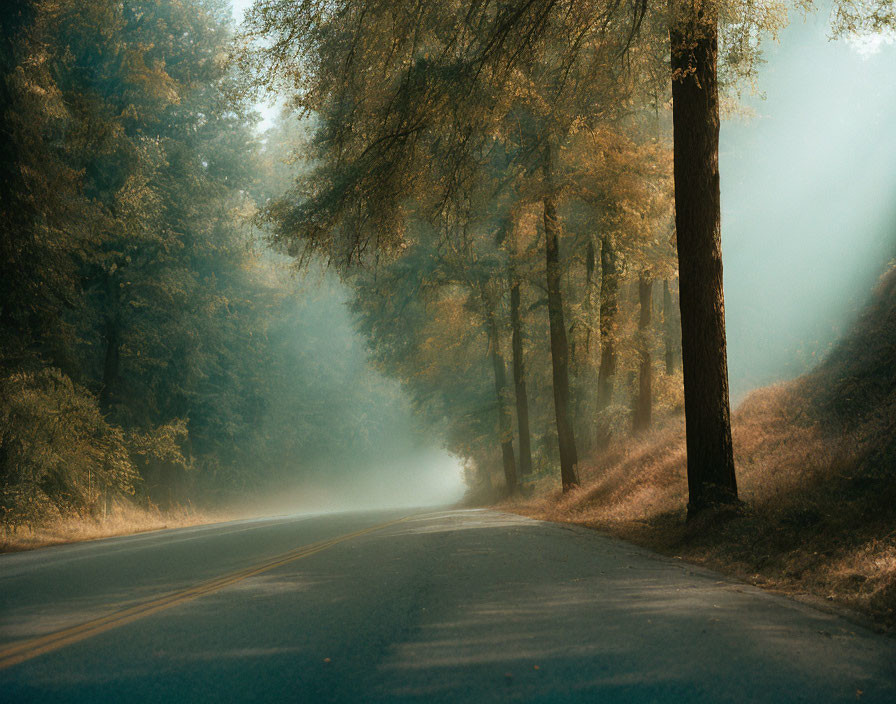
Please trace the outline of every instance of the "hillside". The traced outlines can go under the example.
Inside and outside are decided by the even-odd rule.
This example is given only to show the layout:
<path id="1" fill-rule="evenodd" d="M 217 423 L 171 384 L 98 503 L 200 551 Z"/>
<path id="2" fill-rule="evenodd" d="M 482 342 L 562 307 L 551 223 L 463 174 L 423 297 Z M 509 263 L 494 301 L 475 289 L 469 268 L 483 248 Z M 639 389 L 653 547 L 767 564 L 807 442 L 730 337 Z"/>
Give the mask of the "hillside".
<path id="1" fill-rule="evenodd" d="M 563 497 L 557 492 L 540 496 L 513 508 L 546 519 L 581 523 L 738 576 L 760 586 L 819 597 L 864 612 L 884 627 L 896 628 L 896 365 L 896 268 L 891 267 L 880 280 L 865 311 L 851 331 L 812 373 L 792 381 L 753 391 L 733 415 L 733 430 L 740 494 L 745 503 L 743 513 L 685 525 L 684 508 L 687 500 L 683 418 L 640 440 L 621 443 L 583 467 L 583 487 Z"/>

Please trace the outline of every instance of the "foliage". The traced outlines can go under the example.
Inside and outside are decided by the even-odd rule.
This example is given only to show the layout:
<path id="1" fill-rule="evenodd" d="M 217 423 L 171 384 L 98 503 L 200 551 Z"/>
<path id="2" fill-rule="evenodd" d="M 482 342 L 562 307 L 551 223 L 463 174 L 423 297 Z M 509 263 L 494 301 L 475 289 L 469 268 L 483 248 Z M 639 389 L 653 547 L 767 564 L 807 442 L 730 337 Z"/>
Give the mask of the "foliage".
<path id="1" fill-rule="evenodd" d="M 199 495 L 213 502 L 343 466 L 388 442 L 396 418 L 407 412 L 401 391 L 384 377 L 370 375 L 342 304 L 348 302 L 375 367 L 400 382 L 422 424 L 465 461 L 471 483 L 488 490 L 514 436 L 530 433 L 535 481 L 553 474 L 570 424 L 583 455 L 629 434 L 637 408 L 655 406 L 661 423 L 681 412 L 671 134 L 671 82 L 695 71 L 693 46 L 670 47 L 670 28 L 689 41 L 719 35 L 720 86 L 732 102 L 753 77 L 764 37 L 783 27 L 790 9 L 808 10 L 810 2 L 551 0 L 421 3 L 404 0 L 259 0 L 235 46 L 227 0 L 15 0 L 3 14 L 0 56 L 0 374 L 4 420 L 0 457 L 3 522 L 12 527 L 53 515 L 105 511 L 109 492 L 166 508 Z M 834 32 L 850 35 L 882 31 L 895 22 L 888 2 L 843 0 L 834 5 Z M 259 91 L 282 90 L 294 115 L 260 136 L 251 102 Z M 342 281 L 320 275 L 317 302 L 289 269 L 333 263 Z M 667 62 L 673 48 L 684 57 L 674 77 Z M 528 431 L 508 420 L 529 416 Z"/>
<path id="2" fill-rule="evenodd" d="M 333 304 L 312 303 L 284 260 L 264 247 L 251 223 L 256 210 L 280 187 L 283 155 L 301 128 L 285 124 L 262 139 L 250 103 L 240 96 L 241 79 L 228 61 L 232 38 L 229 3 L 224 0 L 29 0 L 1 13 L 4 29 L 0 71 L 4 128 L 0 137 L 2 247 L 0 251 L 0 372 L 3 383 L 2 512 L 9 527 L 67 514 L 102 515 L 117 495 L 166 509 L 184 501 L 229 502 L 277 482 L 296 481 L 339 451 L 361 453 L 387 431 L 382 425 L 401 407 L 392 390 L 367 379 L 362 386 L 357 339 L 343 337 L 328 357 L 317 352 L 333 329 L 333 307 L 340 308 L 338 288 L 327 289 Z"/>
<path id="3" fill-rule="evenodd" d="M 133 494 L 140 479 L 129 452 L 127 439 L 121 429 L 107 423 L 100 412 L 96 398 L 56 369 L 44 369 L 34 372 L 16 372 L 0 380 L 0 522 L 8 530 L 23 524 L 33 524 L 59 515 L 95 513 L 105 493 Z"/>
<path id="4" fill-rule="evenodd" d="M 375 361 L 404 384 L 427 423 L 487 486 L 497 457 L 496 440 L 507 440 L 506 412 L 514 393 L 502 388 L 504 357 L 490 364 L 488 356 L 510 348 L 509 290 L 517 287 L 525 303 L 522 358 L 513 358 L 514 375 L 523 372 L 530 389 L 534 467 L 549 473 L 556 460 L 551 361 L 543 341 L 550 335 L 545 313 L 542 211 L 549 196 L 561 205 L 561 306 L 569 329 L 574 408 L 580 435 L 595 438 L 595 401 L 589 388 L 597 374 L 599 336 L 596 306 L 603 273 L 594 263 L 597 241 L 612 241 L 625 276 L 675 277 L 670 240 L 670 153 L 664 128 L 668 86 L 645 69 L 654 67 L 667 32 L 651 35 L 653 44 L 634 45 L 634 32 L 650 14 L 639 4 L 623 13 L 616 3 L 589 2 L 509 4 L 415 6 L 405 3 L 343 3 L 336 7 L 279 0 L 257 3 L 249 18 L 241 62 L 258 87 L 288 89 L 295 109 L 313 116 L 314 133 L 306 148 L 309 157 L 292 190 L 272 202 L 262 215 L 275 243 L 301 263 L 319 253 L 335 264 L 355 291 L 355 307 Z M 638 355 L 630 344 L 626 364 Z"/>

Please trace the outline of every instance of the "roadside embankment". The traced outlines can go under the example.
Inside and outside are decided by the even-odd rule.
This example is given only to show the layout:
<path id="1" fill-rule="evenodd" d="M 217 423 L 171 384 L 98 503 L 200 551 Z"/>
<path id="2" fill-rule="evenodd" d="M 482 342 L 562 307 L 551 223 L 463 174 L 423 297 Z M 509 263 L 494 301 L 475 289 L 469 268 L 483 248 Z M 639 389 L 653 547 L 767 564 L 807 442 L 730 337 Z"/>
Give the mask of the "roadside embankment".
<path id="1" fill-rule="evenodd" d="M 31 527 L 21 526 L 14 531 L 0 532 L 0 553 L 27 550 L 55 545 L 151 531 L 217 522 L 228 519 L 216 515 L 186 507 L 180 507 L 166 511 L 139 507 L 122 501 L 106 518 L 81 517 L 65 517 Z"/>
<path id="2" fill-rule="evenodd" d="M 506 502 L 505 508 L 545 520 L 572 522 L 596 528 L 656 550 L 716 569 L 766 588 L 813 597 L 863 613 L 883 628 L 896 629 L 896 359 L 896 272 L 892 268 L 882 279 L 867 310 L 849 334 L 813 373 L 799 379 L 754 391 L 733 414 L 732 428 L 740 496 L 744 503 L 742 512 L 685 522 L 687 495 L 684 419 L 671 420 L 665 428 L 637 438 L 627 438 L 581 466 L 583 487 L 563 495 L 557 490 L 537 492 L 530 498 Z"/>

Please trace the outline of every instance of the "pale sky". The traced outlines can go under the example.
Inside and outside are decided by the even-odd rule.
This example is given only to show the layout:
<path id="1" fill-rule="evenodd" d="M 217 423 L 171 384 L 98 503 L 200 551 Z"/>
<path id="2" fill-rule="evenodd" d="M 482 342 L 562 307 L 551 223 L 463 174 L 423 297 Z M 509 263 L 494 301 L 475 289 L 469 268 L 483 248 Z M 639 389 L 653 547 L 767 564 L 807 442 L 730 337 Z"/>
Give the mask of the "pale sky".
<path id="1" fill-rule="evenodd" d="M 256 103 L 255 108 L 262 118 L 258 126 L 258 131 L 263 132 L 272 127 L 282 106 L 282 101 L 277 101 L 269 102 L 265 101 Z M 232 14 L 234 19 L 237 23 L 241 22 L 246 12 L 256 0 L 232 0 Z"/>

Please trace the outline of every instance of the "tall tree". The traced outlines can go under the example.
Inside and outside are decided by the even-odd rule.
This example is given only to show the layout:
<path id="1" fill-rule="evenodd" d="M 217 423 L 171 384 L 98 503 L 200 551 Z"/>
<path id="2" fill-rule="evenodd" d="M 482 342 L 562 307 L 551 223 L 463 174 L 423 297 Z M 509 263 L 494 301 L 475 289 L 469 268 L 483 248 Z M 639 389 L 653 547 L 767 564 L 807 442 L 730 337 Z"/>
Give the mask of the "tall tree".
<path id="1" fill-rule="evenodd" d="M 600 335 L 601 353 L 598 382 L 598 411 L 608 407 L 612 401 L 615 375 L 616 375 L 616 318 L 618 311 L 619 273 L 617 263 L 617 256 L 610 237 L 606 235 L 601 239 L 600 259 L 601 263 L 600 317 Z"/>
<path id="2" fill-rule="evenodd" d="M 618 47 L 632 36 L 630 26 L 612 15 L 613 2 L 570 3 L 568 13 L 554 13 L 551 3 L 533 3 L 526 6 L 489 2 L 469 7 L 347 2 L 338 13 L 328 13 L 313 3 L 274 0 L 258 3 L 250 16 L 249 37 L 264 37 L 268 48 L 256 54 L 255 74 L 262 85 L 301 84 L 296 104 L 321 116 L 320 167 L 295 195 L 274 205 L 270 212 L 279 239 L 296 252 L 322 251 L 340 266 L 361 263 L 402 247 L 409 207 L 420 200 L 432 200 L 437 216 L 463 199 L 471 182 L 491 174 L 480 167 L 495 139 L 513 156 L 511 170 L 544 205 L 545 254 L 556 416 L 562 483 L 566 490 L 578 483 L 578 458 L 570 409 L 569 353 L 560 276 L 560 208 L 565 178 L 555 170 L 556 152 L 577 123 L 585 124 L 624 105 L 625 82 L 620 79 Z M 582 52 L 557 54 L 555 47 L 573 35 Z M 348 36 L 349 41 L 331 42 L 330 36 Z M 514 32 L 522 24 L 526 29 L 522 36 Z"/>
<path id="3" fill-rule="evenodd" d="M 556 194 L 554 183 L 552 151 L 556 148 L 549 140 L 545 148 L 544 176 L 545 180 L 545 192 L 543 203 L 548 306 L 555 414 L 560 455 L 562 488 L 566 491 L 580 484 L 578 473 L 578 459 L 570 407 L 569 374 L 569 353 L 561 290 L 561 271 L 559 253 L 559 224 L 556 207 Z"/>
<path id="4" fill-rule="evenodd" d="M 675 373 L 676 365 L 676 359 L 675 344 L 677 326 L 674 317 L 672 295 L 669 279 L 665 278 L 663 281 L 663 304 L 662 313 L 663 329 L 665 372 L 668 376 Z"/>
<path id="5" fill-rule="evenodd" d="M 520 308 L 521 304 L 521 283 L 515 272 L 511 269 L 510 276 L 510 311 L 512 335 L 512 357 L 517 421 L 518 425 L 520 478 L 528 477 L 532 472 L 531 432 L 529 418 L 529 403 L 526 382 L 526 370 L 524 358 L 522 321 Z"/>
<path id="6" fill-rule="evenodd" d="M 505 362 L 501 349 L 501 336 L 496 320 L 493 302 L 489 300 L 487 295 L 483 291 L 482 298 L 488 334 L 487 339 L 493 369 L 499 432 L 506 491 L 511 494 L 516 492 L 518 488 L 518 478 L 513 446 L 512 413 L 509 400 L 510 391 L 507 384 Z"/>
<path id="7" fill-rule="evenodd" d="M 679 274 L 689 493 L 688 514 L 692 516 L 712 506 L 735 504 L 738 499 L 731 437 L 722 267 L 718 154 L 719 129 L 718 62 L 718 8 L 715 2 L 700 0 L 694 3 L 673 1 L 670 31 L 672 77 L 675 210 Z"/>
<path id="8" fill-rule="evenodd" d="M 639 274 L 638 285 L 639 315 L 637 336 L 639 361 L 639 369 L 638 373 L 639 383 L 634 418 L 634 428 L 636 432 L 646 431 L 651 427 L 653 399 L 652 394 L 652 378 L 653 366 L 652 361 L 650 328 L 652 319 L 652 299 L 653 281 L 649 272 L 643 271 Z"/>

